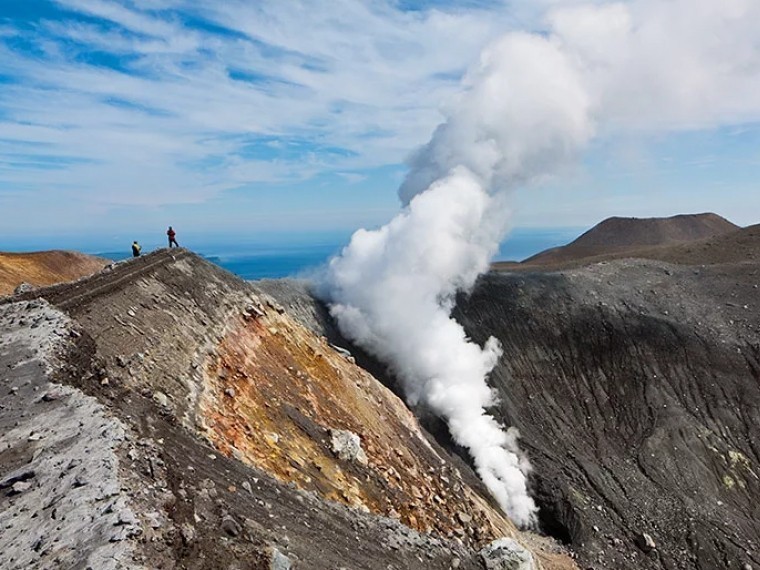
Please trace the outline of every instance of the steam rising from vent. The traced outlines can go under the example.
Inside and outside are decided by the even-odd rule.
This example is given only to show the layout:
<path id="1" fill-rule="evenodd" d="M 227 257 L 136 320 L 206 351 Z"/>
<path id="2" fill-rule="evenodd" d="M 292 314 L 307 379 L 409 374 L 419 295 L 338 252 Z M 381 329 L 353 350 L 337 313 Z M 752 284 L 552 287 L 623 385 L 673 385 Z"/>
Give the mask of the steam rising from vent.
<path id="1" fill-rule="evenodd" d="M 461 326 L 450 317 L 456 292 L 470 290 L 487 267 L 507 229 L 509 191 L 519 186 L 529 186 L 574 161 L 599 128 L 605 135 L 620 129 L 695 128 L 760 117 L 758 64 L 760 5 L 756 0 L 641 2 L 575 7 L 550 13 L 551 34 L 509 34 L 486 49 L 465 79 L 463 93 L 446 112 L 446 121 L 436 129 L 431 141 L 411 159 L 411 169 L 399 191 L 404 208 L 391 222 L 376 231 L 358 230 L 340 256 L 331 261 L 325 283 L 331 311 L 345 335 L 389 365 L 402 382 L 409 402 L 424 404 L 447 421 L 453 440 L 469 450 L 479 475 L 508 514 L 520 525 L 531 525 L 537 511 L 525 485 L 529 465 L 518 449 L 516 432 L 505 428 L 485 412 L 495 399 L 485 380 L 503 353 L 497 341 L 491 337 L 482 348 L 469 340 Z M 743 60 L 732 66 L 729 55 L 735 48 Z"/>

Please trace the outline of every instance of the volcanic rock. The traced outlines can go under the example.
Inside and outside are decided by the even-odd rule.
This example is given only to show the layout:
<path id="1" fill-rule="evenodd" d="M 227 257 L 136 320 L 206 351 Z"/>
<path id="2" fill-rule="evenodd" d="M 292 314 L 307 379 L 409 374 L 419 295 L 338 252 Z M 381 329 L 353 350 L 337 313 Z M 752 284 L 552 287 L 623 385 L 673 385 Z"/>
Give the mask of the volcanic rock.
<path id="1" fill-rule="evenodd" d="M 635 540 L 636 544 L 643 552 L 648 553 L 656 549 L 656 545 L 650 534 L 644 533 L 640 533 L 635 536 Z"/>
<path id="2" fill-rule="evenodd" d="M 16 481 L 11 487 L 7 494 L 10 496 L 22 493 L 32 488 L 32 484 L 27 481 Z"/>
<path id="3" fill-rule="evenodd" d="M 487 570 L 535 570 L 536 568 L 532 555 L 522 546 L 512 539 L 503 538 L 489 544 L 479 552 Z"/>
<path id="4" fill-rule="evenodd" d="M 235 537 L 239 535 L 241 531 L 241 527 L 240 526 L 235 519 L 227 515 L 222 520 L 221 526 L 222 530 L 230 536 Z"/>
<path id="5" fill-rule="evenodd" d="M 330 430 L 331 444 L 331 450 L 341 459 L 345 461 L 354 461 L 361 465 L 367 465 L 368 459 L 364 451 L 361 446 L 361 441 L 358 435 L 349 431 L 332 429 Z"/>
<path id="6" fill-rule="evenodd" d="M 167 395 L 159 391 L 153 392 L 153 398 L 156 403 L 163 407 L 169 407 L 169 400 Z"/>
<path id="7" fill-rule="evenodd" d="M 291 560 L 276 548 L 272 548 L 270 570 L 290 570 L 292 566 Z"/>
<path id="8" fill-rule="evenodd" d="M 295 321 L 285 305 L 259 295 L 258 289 L 183 249 L 143 255 L 81 280 L 24 293 L 40 298 L 27 304 L 12 298 L 0 303 L 0 369 L 6 371 L 0 393 L 0 480 L 34 472 L 34 485 L 9 499 L 0 494 L 0 567 L 15 570 L 59 567 L 126 568 L 269 568 L 273 543 L 288 560 L 313 570 L 412 568 L 447 569 L 456 557 L 462 570 L 480 569 L 479 543 L 511 535 L 541 555 L 547 570 L 576 568 L 560 546 L 517 531 L 497 508 L 472 471 L 428 436 L 401 400 L 366 371 L 332 349 L 324 338 Z M 477 530 L 461 524 L 455 513 L 470 512 L 478 522 Z M 66 397 L 39 404 L 40 395 L 64 389 Z M 331 429 L 339 436 L 340 451 L 331 450 Z M 40 323 L 32 330 L 21 321 Z"/>
<path id="9" fill-rule="evenodd" d="M 13 291 L 14 294 L 18 294 L 27 293 L 33 291 L 35 287 L 33 285 L 24 282 L 24 283 L 19 284 Z"/>

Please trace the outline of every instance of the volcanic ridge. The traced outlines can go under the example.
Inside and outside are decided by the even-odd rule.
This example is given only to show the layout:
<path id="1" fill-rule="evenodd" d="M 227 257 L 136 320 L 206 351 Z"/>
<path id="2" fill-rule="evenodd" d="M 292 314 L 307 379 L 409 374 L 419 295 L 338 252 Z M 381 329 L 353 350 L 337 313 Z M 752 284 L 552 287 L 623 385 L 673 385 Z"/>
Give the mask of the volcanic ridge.
<path id="1" fill-rule="evenodd" d="M 495 269 L 526 270 L 543 267 L 547 268 L 574 267 L 592 262 L 624 257 L 636 257 L 657 258 L 658 251 L 665 256 L 674 254 L 670 247 L 679 244 L 697 242 L 732 233 L 741 228 L 714 213 L 679 215 L 667 218 L 628 218 L 614 217 L 606 219 L 589 230 L 569 244 L 541 252 L 519 263 L 507 262 L 498 262 L 494 264 Z"/>
<path id="2" fill-rule="evenodd" d="M 515 560 L 545 568 L 576 568 L 564 547 L 541 535 L 518 531 L 496 506 L 466 463 L 442 449 L 424 430 L 399 398 L 354 362 L 353 356 L 296 322 L 274 298 L 187 250 L 165 250 L 117 264 L 81 280 L 18 294 L 0 302 L 0 364 L 5 371 L 0 389 L 0 567 L 11 569 L 46 568 L 325 568 L 482 568 L 486 561 Z"/>

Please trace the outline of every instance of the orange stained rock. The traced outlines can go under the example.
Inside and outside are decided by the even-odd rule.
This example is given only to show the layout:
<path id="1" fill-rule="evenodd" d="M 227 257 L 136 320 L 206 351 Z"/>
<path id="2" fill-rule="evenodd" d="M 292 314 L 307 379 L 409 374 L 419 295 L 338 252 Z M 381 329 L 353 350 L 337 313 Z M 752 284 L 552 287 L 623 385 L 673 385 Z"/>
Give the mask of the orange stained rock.
<path id="1" fill-rule="evenodd" d="M 200 409 L 208 427 L 206 435 L 221 451 L 261 468 L 281 480 L 294 483 L 301 489 L 316 491 L 328 499 L 396 518 L 416 529 L 460 537 L 464 542 L 482 542 L 514 533 L 514 526 L 463 482 L 457 471 L 426 441 L 409 409 L 378 381 L 286 315 L 271 312 L 256 320 L 236 320 L 218 346 L 215 356 L 208 359 L 205 369 L 205 387 Z M 368 460 L 366 465 L 338 458 L 331 449 L 332 429 L 347 430 L 359 435 Z M 465 510 L 473 519 L 466 526 L 459 523 L 457 514 Z"/>

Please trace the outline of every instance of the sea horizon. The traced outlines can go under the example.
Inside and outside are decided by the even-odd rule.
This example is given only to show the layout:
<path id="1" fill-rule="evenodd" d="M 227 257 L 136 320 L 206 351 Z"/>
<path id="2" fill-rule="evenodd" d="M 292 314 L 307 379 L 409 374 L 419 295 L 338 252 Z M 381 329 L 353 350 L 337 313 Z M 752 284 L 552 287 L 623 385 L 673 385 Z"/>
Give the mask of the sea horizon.
<path id="1" fill-rule="evenodd" d="M 188 235 L 186 240 L 178 234 L 179 244 L 246 280 L 292 277 L 306 277 L 317 271 L 348 244 L 351 234 L 347 232 L 315 232 L 296 234 L 252 234 L 244 236 L 220 235 Z M 32 238 L 17 238 L 13 240 L 0 240 L 0 250 L 24 252 L 54 249 L 68 249 L 117 261 L 131 258 L 130 247 L 132 240 L 116 237 L 67 236 L 46 239 L 43 235 Z M 580 235 L 586 229 L 577 227 L 559 227 L 555 228 L 515 228 L 503 241 L 493 261 L 521 261 L 544 250 L 566 244 Z M 147 238 L 140 240 L 138 234 L 138 241 L 142 246 L 144 254 L 167 245 L 163 239 Z"/>

